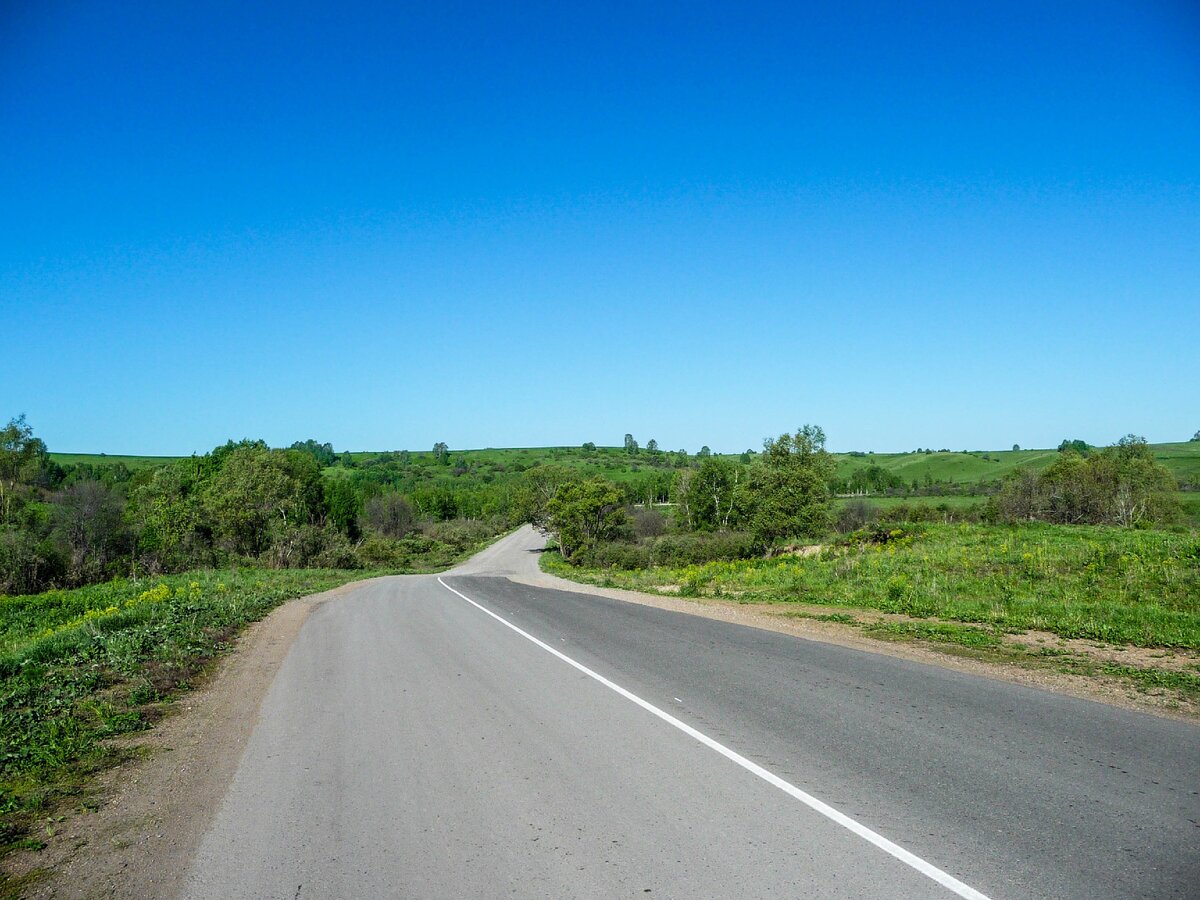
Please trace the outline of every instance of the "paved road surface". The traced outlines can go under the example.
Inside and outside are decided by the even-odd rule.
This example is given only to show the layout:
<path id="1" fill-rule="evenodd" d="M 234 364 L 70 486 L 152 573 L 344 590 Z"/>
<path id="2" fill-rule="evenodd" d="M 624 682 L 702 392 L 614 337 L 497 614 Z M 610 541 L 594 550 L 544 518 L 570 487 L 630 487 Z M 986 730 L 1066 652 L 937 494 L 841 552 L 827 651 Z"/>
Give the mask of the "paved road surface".
<path id="1" fill-rule="evenodd" d="M 530 571 L 534 537 L 523 530 L 445 578 L 414 576 L 374 582 L 317 610 L 303 628 L 271 689 L 233 784 L 187 875 L 186 897 L 954 897 L 922 865 L 969 897 L 1197 897 L 1200 882 L 1200 727 L 887 657 L 585 594 L 528 587 L 501 576 Z M 546 649 L 550 647 L 726 749 L 913 855 L 913 864 L 902 861 Z"/>

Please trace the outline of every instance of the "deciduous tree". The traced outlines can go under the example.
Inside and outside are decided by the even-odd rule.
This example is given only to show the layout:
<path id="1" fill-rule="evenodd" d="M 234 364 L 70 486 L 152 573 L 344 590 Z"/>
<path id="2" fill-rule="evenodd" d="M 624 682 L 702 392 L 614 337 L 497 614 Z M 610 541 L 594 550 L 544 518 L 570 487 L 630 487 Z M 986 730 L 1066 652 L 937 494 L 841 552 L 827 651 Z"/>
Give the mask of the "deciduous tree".
<path id="1" fill-rule="evenodd" d="M 33 484 L 48 458 L 44 442 L 39 438 L 34 437 L 32 430 L 23 414 L 9 421 L 0 432 L 0 522 L 7 520 L 11 513 L 19 488 Z"/>
<path id="2" fill-rule="evenodd" d="M 616 538 L 628 527 L 628 520 L 621 503 L 620 492 L 610 483 L 598 477 L 584 481 L 571 482 L 561 485 L 548 505 L 548 523 L 550 530 L 557 535 L 560 551 L 565 559 L 572 559 L 578 552 L 592 549 L 601 541 Z"/>
<path id="3" fill-rule="evenodd" d="M 831 501 L 828 486 L 835 469 L 834 461 L 825 448 L 825 435 L 821 428 L 806 424 L 793 435 L 784 434 L 775 440 L 767 440 L 752 475 L 751 487 L 754 509 L 751 519 L 751 528 L 757 539 L 765 543 L 781 537 L 816 535 L 826 531 L 829 525 Z"/>

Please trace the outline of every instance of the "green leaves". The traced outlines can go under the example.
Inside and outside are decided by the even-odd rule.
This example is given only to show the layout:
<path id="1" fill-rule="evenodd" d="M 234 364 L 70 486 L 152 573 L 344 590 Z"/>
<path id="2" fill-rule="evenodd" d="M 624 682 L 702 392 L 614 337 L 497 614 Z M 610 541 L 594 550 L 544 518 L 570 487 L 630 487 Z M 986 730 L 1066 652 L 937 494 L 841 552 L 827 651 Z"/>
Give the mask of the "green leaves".
<path id="1" fill-rule="evenodd" d="M 557 533 L 560 550 L 565 558 L 569 559 L 579 551 L 593 549 L 601 540 L 610 540 L 620 535 L 628 526 L 628 519 L 622 507 L 620 492 L 610 483 L 598 477 L 584 481 L 567 482 L 559 486 L 547 507 L 548 528 Z"/>
<path id="2" fill-rule="evenodd" d="M 835 465 L 832 457 L 825 449 L 825 434 L 819 426 L 805 425 L 793 435 L 784 434 L 774 441 L 768 440 L 752 474 L 750 491 L 754 508 L 750 523 L 755 536 L 764 543 L 783 537 L 821 534 L 828 529 L 831 515 L 831 499 L 827 485 L 834 475 Z"/>

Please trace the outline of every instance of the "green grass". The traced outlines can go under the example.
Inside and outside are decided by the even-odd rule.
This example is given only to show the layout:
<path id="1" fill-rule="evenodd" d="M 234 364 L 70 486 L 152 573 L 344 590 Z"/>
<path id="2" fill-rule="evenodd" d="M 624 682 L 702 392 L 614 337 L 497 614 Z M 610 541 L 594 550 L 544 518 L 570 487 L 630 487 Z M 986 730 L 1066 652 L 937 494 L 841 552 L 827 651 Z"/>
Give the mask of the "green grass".
<path id="1" fill-rule="evenodd" d="M 927 476 L 934 481 L 968 484 L 999 480 L 1019 468 L 1039 471 L 1051 465 L 1059 456 L 1055 449 L 1037 450 L 982 450 L 969 452 L 878 454 L 864 456 L 836 455 L 839 477 L 845 477 L 857 469 L 875 464 L 903 478 L 908 485 L 914 479 L 923 485 Z M 1200 442 L 1187 442 L 1151 445 L 1155 457 L 1179 480 L 1200 479 Z"/>
<path id="2" fill-rule="evenodd" d="M 101 466 L 122 463 L 131 470 L 154 468 L 172 463 L 185 457 L 120 455 L 63 453 L 53 452 L 49 454 L 51 460 L 61 465 L 87 464 Z"/>
<path id="3" fill-rule="evenodd" d="M 161 703 L 185 687 L 245 624 L 258 619 L 285 600 L 318 592 L 373 574 L 358 571 L 241 569 L 236 571 L 203 571 L 143 580 L 122 580 L 80 589 L 19 597 L 0 597 L 0 846 L 19 846 L 31 821 L 64 797 L 79 792 L 90 774 L 122 757 L 106 739 L 148 727 L 158 713 Z"/>
<path id="4" fill-rule="evenodd" d="M 1049 466 L 1059 456 L 1056 450 L 950 452 L 886 454 L 871 454 L 865 457 L 837 454 L 838 475 L 845 477 L 858 468 L 876 465 L 903 478 L 906 484 L 915 479 L 922 485 L 927 476 L 934 481 L 968 484 L 998 480 L 1019 468 L 1040 470 Z"/>
<path id="5" fill-rule="evenodd" d="M 1200 536 L 1195 532 L 1133 531 L 1102 527 L 933 525 L 918 529 L 901 529 L 890 542 L 832 546 L 816 557 L 710 563 L 678 569 L 580 571 L 550 559 L 546 562 L 564 576 L 622 587 L 656 590 L 673 585 L 685 596 L 721 596 L 745 602 L 800 603 L 898 613 L 918 619 L 933 619 L 1008 630 L 1042 630 L 1062 636 L 1144 647 L 1200 649 Z"/>
<path id="6" fill-rule="evenodd" d="M 986 497 L 975 495 L 920 496 L 896 497 L 873 495 L 866 495 L 859 497 L 839 497 L 834 499 L 835 508 L 840 508 L 850 503 L 862 500 L 882 511 L 892 509 L 899 506 L 914 507 L 918 506 L 935 508 L 943 504 L 953 510 L 964 510 L 984 502 Z"/>
<path id="7" fill-rule="evenodd" d="M 998 481 L 1018 468 L 1042 470 L 1059 457 L 1055 449 L 1029 450 L 976 450 L 967 452 L 835 454 L 838 476 L 845 477 L 857 469 L 875 464 L 902 477 L 907 485 L 914 480 L 923 486 L 927 477 L 933 481 L 967 485 Z M 488 448 L 450 451 L 452 465 L 461 459 L 473 468 L 492 473 L 510 472 L 545 464 L 555 464 L 575 469 L 586 475 L 601 475 L 619 483 L 635 479 L 640 471 L 671 470 L 671 449 L 664 447 L 662 455 L 656 458 L 644 451 L 631 458 L 622 447 L 598 447 L 590 452 L 576 446 L 532 448 Z M 1191 441 L 1151 445 L 1156 458 L 1180 480 L 1200 480 L 1200 442 Z M 182 457 L 129 456 L 53 453 L 50 457 L 60 464 L 85 463 L 96 465 L 124 463 L 130 470 L 164 465 Z M 408 451 L 411 466 L 445 472 L 449 467 L 438 466 L 431 451 Z M 379 457 L 382 451 L 350 452 L 350 456 L 361 465 Z M 327 468 L 326 473 L 341 473 L 346 470 L 338 466 Z"/>

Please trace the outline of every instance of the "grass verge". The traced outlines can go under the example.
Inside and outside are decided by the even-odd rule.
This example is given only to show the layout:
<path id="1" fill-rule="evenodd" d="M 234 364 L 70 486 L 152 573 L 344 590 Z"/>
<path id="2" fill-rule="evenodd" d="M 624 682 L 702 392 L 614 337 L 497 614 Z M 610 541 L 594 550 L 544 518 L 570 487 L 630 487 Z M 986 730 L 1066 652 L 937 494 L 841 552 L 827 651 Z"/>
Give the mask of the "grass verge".
<path id="1" fill-rule="evenodd" d="M 129 754 L 110 739 L 147 728 L 162 714 L 164 702 L 186 688 L 233 639 L 239 630 L 286 600 L 319 592 L 378 573 L 334 570 L 243 570 L 207 571 L 140 580 L 121 580 L 80 589 L 0 599 L 0 853 L 16 847 L 37 848 L 39 841 L 29 827 L 67 797 L 80 794 L 91 775 Z"/>

